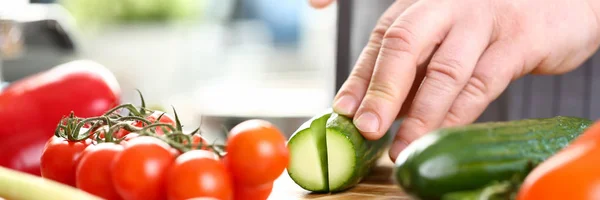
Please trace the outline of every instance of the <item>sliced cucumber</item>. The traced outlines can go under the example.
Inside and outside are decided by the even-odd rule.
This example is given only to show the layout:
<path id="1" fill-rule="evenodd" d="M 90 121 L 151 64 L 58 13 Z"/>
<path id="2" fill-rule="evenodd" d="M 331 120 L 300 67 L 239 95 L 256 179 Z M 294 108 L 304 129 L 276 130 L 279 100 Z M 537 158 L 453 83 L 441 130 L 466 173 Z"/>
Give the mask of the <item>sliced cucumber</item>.
<path id="1" fill-rule="evenodd" d="M 387 134 L 379 140 L 370 141 L 365 139 L 354 125 L 350 118 L 334 113 L 330 109 L 327 112 L 320 114 L 306 122 L 292 135 L 288 142 L 288 148 L 290 149 L 291 161 L 287 171 L 295 182 L 304 189 L 315 192 L 338 192 L 346 190 L 358 184 L 369 171 L 377 159 L 381 156 L 389 138 L 389 134 Z"/>
<path id="2" fill-rule="evenodd" d="M 301 183 L 300 186 L 306 190 L 318 192 L 328 192 L 327 150 L 326 152 L 327 146 L 325 136 L 325 125 L 332 111 L 328 110 L 327 111 L 314 117 L 303 124 L 299 128 L 291 137 L 288 143 L 289 152 L 298 152 L 296 153 L 292 153 L 288 167 L 288 173 L 292 179 Z"/>

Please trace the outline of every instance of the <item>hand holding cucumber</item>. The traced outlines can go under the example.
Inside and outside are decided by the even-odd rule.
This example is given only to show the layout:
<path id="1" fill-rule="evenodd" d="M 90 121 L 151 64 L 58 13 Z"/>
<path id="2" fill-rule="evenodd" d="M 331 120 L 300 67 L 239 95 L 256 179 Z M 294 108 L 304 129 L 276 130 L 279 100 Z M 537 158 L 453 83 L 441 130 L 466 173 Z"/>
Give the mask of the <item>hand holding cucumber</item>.
<path id="1" fill-rule="evenodd" d="M 600 42 L 600 25 L 597 17 L 600 10 L 600 1 L 586 0 L 566 0 L 526 1 L 512 0 L 498 1 L 494 0 L 470 1 L 397 0 L 383 14 L 372 32 L 369 42 L 362 52 L 350 76 L 343 85 L 335 98 L 333 107 L 336 112 L 352 117 L 356 126 L 367 139 L 379 139 L 397 116 L 406 117 L 397 134 L 390 151 L 392 161 L 410 143 L 424 134 L 438 128 L 471 123 L 484 111 L 486 107 L 504 91 L 511 81 L 529 73 L 544 74 L 561 74 L 575 69 L 595 52 Z M 334 0 L 310 0 L 311 5 L 320 9 L 330 4 Z"/>

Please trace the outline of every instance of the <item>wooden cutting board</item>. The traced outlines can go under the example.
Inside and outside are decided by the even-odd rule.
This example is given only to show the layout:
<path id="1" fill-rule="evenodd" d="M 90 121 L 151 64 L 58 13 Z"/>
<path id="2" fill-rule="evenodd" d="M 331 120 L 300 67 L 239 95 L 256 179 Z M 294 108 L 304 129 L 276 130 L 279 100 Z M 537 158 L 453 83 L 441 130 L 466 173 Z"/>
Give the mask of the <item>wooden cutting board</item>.
<path id="1" fill-rule="evenodd" d="M 399 186 L 395 184 L 392 173 L 393 171 L 393 164 L 387 156 L 383 156 L 378 162 L 371 172 L 363 181 L 353 188 L 344 192 L 333 194 L 312 194 L 308 191 L 303 189 L 293 182 L 285 171 L 274 183 L 273 190 L 268 200 L 303 200 L 307 199 L 330 200 L 335 200 L 339 199 L 348 200 L 407 200 L 412 199 L 402 191 Z"/>

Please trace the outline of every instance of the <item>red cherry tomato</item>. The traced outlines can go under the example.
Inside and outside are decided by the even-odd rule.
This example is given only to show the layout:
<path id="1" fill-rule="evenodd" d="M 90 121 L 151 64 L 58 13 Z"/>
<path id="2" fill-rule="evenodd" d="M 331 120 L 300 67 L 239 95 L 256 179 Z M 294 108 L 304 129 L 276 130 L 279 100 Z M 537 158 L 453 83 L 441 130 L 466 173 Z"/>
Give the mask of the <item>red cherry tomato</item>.
<path id="1" fill-rule="evenodd" d="M 166 113 L 159 111 L 155 111 L 155 112 L 150 115 L 151 116 L 146 117 L 147 120 L 154 123 L 158 118 L 159 116 L 160 118 L 158 123 L 163 123 L 170 124 L 174 126 L 176 125 L 176 122 Z M 164 131 L 161 129 L 166 128 L 167 131 L 171 131 L 168 128 L 164 127 L 156 127 L 156 134 L 159 135 L 164 135 Z M 161 115 L 163 116 L 161 117 L 160 117 Z"/>
<path id="2" fill-rule="evenodd" d="M 152 113 L 153 114 L 147 116 L 146 119 L 147 120 L 151 123 L 155 123 L 159 116 L 160 118 L 159 122 L 162 123 L 170 124 L 174 126 L 176 125 L 175 121 L 167 114 L 162 114 L 165 113 L 160 111 L 156 111 Z M 129 134 L 130 132 L 124 129 L 120 129 L 114 133 L 116 138 L 121 138 Z M 144 122 L 138 121 L 133 121 L 132 120 L 131 125 L 141 128 L 145 126 Z M 161 129 L 164 127 L 156 127 L 156 134 L 160 136 L 160 135 L 164 135 L 164 131 Z M 168 127 L 167 130 L 169 130 Z"/>
<path id="3" fill-rule="evenodd" d="M 257 186 L 248 186 L 241 184 L 236 184 L 234 190 L 234 199 L 237 200 L 267 200 L 270 195 L 272 191 L 273 186 L 273 182 L 270 182 L 265 184 Z"/>
<path id="4" fill-rule="evenodd" d="M 228 157 L 226 153 L 221 159 L 221 162 L 227 166 L 228 164 L 227 165 L 228 159 Z"/>
<path id="5" fill-rule="evenodd" d="M 159 123 L 165 123 L 174 125 L 176 124 L 173 117 L 172 117 L 168 114 L 161 111 L 154 111 L 152 114 L 145 118 L 149 121 L 152 122 L 156 122 L 156 120 L 160 117 Z M 162 114 L 162 118 L 161 116 Z"/>
<path id="6" fill-rule="evenodd" d="M 122 139 L 119 143 L 121 145 L 126 146 L 129 141 L 134 138 L 139 137 L 139 134 L 137 133 L 130 133 L 128 134 L 123 138 Z M 178 152 L 177 152 L 173 155 L 177 155 L 180 153 Z M 176 151 L 175 148 L 174 150 Z"/>
<path id="7" fill-rule="evenodd" d="M 181 200 L 199 197 L 211 197 L 223 200 L 228 200 L 233 198 L 233 189 L 231 179 L 225 165 L 217 159 L 215 154 L 209 151 L 201 150 L 191 150 L 179 156 L 169 170 L 167 178 L 167 192 L 169 200 Z"/>
<path id="8" fill-rule="evenodd" d="M 208 148 L 209 143 L 200 135 L 199 134 L 195 134 L 191 136 L 192 148 L 193 149 L 210 150 L 209 146 Z M 185 145 L 187 145 L 188 142 L 186 141 L 181 142 Z M 203 144 L 200 146 L 198 145 Z"/>
<path id="9" fill-rule="evenodd" d="M 176 126 L 176 124 L 174 120 L 167 114 L 162 114 L 165 113 L 160 111 L 156 111 L 149 115 L 145 118 L 151 123 L 155 123 L 159 116 L 160 118 L 159 122 L 162 123 L 171 124 L 172 126 Z M 132 133 L 124 128 L 122 128 L 114 132 L 114 133 L 113 137 L 119 139 L 120 139 Z M 130 121 L 129 124 L 136 127 L 141 128 L 142 128 L 147 124 L 145 124 L 141 121 Z M 155 131 L 158 136 L 164 135 L 163 127 L 156 127 Z M 99 138 L 104 138 L 104 133 L 109 130 L 107 126 L 102 126 L 104 127 L 100 127 L 105 130 L 104 131 L 99 133 Z M 169 130 L 168 127 L 167 130 Z"/>
<path id="10" fill-rule="evenodd" d="M 121 198 L 114 188 L 112 181 L 112 174 L 110 166 L 117 154 L 123 151 L 123 146 L 113 143 L 100 143 L 100 144 L 88 146 L 83 152 L 76 171 L 76 186 L 80 189 L 104 199 L 117 200 L 121 199 Z"/>
<path id="11" fill-rule="evenodd" d="M 131 133 L 123 128 L 122 128 L 120 129 L 114 133 L 114 137 L 119 139 L 124 137 Z M 138 121 L 132 121 L 128 123 L 130 124 L 130 125 L 141 128 L 143 125 L 144 124 Z"/>
<path id="12" fill-rule="evenodd" d="M 261 185 L 273 181 L 280 176 L 280 175 L 287 166 L 289 161 L 289 151 L 286 146 L 286 140 L 282 133 L 272 124 L 263 120 L 247 120 L 235 126 L 230 132 L 230 136 L 227 142 L 227 165 L 232 174 L 236 183 L 248 185 Z"/>
<path id="13" fill-rule="evenodd" d="M 91 142 L 90 140 L 85 140 L 77 142 L 72 142 L 65 139 L 54 136 L 47 143 L 40 159 L 41 171 L 42 177 L 46 178 L 65 184 L 72 186 L 76 186 L 75 179 L 75 171 L 81 154 L 84 150 Z"/>
<path id="14" fill-rule="evenodd" d="M 190 198 L 185 200 L 218 200 L 220 199 L 209 197 L 197 197 L 195 198 Z"/>
<path id="15" fill-rule="evenodd" d="M 139 134 L 137 133 L 130 133 L 126 135 L 123 140 L 125 141 L 129 141 L 134 138 L 139 137 Z"/>
<path id="16" fill-rule="evenodd" d="M 113 175 L 112 180 L 117 191 L 124 200 L 135 200 L 142 199 L 146 200 L 161 199 L 165 199 L 164 185 L 167 170 L 174 160 L 176 155 L 172 152 L 172 148 L 164 142 L 156 138 L 149 136 L 139 136 L 128 141 L 124 146 L 124 150 L 116 156 L 112 163 L 111 170 Z"/>

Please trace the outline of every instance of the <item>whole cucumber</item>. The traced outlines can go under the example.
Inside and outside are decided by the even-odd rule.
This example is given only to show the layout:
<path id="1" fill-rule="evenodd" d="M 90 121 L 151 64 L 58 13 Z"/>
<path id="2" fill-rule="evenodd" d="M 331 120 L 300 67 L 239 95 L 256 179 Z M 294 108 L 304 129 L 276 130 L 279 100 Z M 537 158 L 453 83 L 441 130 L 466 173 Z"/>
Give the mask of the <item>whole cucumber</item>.
<path id="1" fill-rule="evenodd" d="M 439 199 L 446 194 L 461 191 L 475 190 L 492 182 L 508 180 L 516 175 L 525 176 L 535 166 L 565 147 L 594 122 L 584 118 L 558 116 L 551 118 L 528 119 L 502 122 L 488 122 L 441 129 L 431 132 L 410 144 L 396 159 L 395 179 L 406 193 L 421 199 Z"/>

